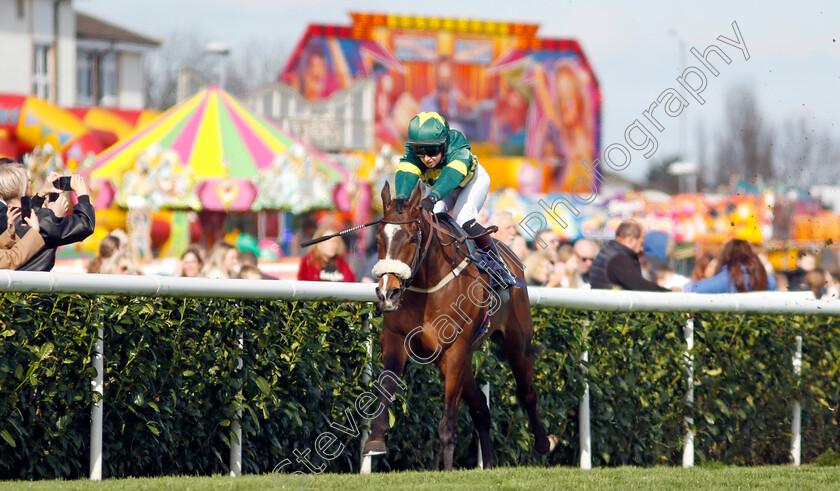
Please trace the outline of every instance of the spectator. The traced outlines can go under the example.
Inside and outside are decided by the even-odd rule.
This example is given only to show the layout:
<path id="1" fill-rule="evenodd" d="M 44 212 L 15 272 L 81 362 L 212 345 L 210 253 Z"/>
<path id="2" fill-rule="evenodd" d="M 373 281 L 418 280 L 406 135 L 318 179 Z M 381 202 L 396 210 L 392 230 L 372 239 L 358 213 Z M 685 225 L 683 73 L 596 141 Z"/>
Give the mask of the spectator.
<path id="1" fill-rule="evenodd" d="M 652 280 L 655 279 L 655 273 L 660 268 L 665 268 L 669 267 L 669 260 L 672 255 L 674 241 L 667 233 L 655 230 L 646 234 L 644 242 L 643 259 L 647 261 L 649 265 L 648 273 L 645 277 Z"/>
<path id="2" fill-rule="evenodd" d="M 710 253 L 704 253 L 696 258 L 694 267 L 691 278 L 692 283 L 712 276 L 714 275 L 707 275 L 707 271 L 711 262 L 714 258 L 714 255 Z"/>
<path id="3" fill-rule="evenodd" d="M 228 279 L 237 277 L 239 267 L 237 249 L 231 244 L 225 241 L 221 241 L 214 244 L 209 253 L 207 260 L 202 269 L 201 276 L 205 278 L 222 279 Z"/>
<path id="4" fill-rule="evenodd" d="M 301 257 L 300 263 L 297 275 L 297 280 L 310 281 L 335 281 L 356 282 L 356 278 L 345 258 L 346 246 L 340 237 L 333 238 L 313 245 L 311 251 Z M 313 239 L 331 235 L 337 232 L 329 226 L 323 226 L 315 231 Z"/>
<path id="5" fill-rule="evenodd" d="M 531 286 L 554 287 L 559 286 L 560 282 L 554 273 L 552 264 L 548 254 L 542 251 L 531 253 L 524 261 L 524 274 L 527 285 Z"/>
<path id="6" fill-rule="evenodd" d="M 103 264 L 114 255 L 114 254 L 119 248 L 120 244 L 117 238 L 110 235 L 101 240 L 98 247 L 98 255 L 87 265 L 87 273 L 101 273 Z"/>
<path id="7" fill-rule="evenodd" d="M 759 259 L 767 272 L 768 276 L 775 274 L 775 271 L 769 259 L 766 248 L 762 244 L 750 243 L 753 252 Z"/>
<path id="8" fill-rule="evenodd" d="M 655 281 L 655 275 L 653 275 L 653 265 L 647 256 L 642 255 L 639 259 L 641 275 L 645 280 Z"/>
<path id="9" fill-rule="evenodd" d="M 249 250 L 245 251 L 241 251 L 239 254 L 239 262 L 242 267 L 251 266 L 256 269 L 259 273 L 259 279 L 278 279 L 274 277 L 266 274 L 265 274 L 259 269 L 258 264 L 258 256 L 252 251 Z M 242 270 L 240 270 L 240 279 L 242 276 Z"/>
<path id="10" fill-rule="evenodd" d="M 367 259 L 361 270 L 360 274 L 358 275 L 361 283 L 376 283 L 377 281 L 372 272 L 373 268 L 379 259 L 376 241 L 372 241 L 371 245 L 368 249 L 368 254 Z"/>
<path id="11" fill-rule="evenodd" d="M 130 250 L 130 245 L 129 238 L 127 233 L 121 229 L 115 229 L 109 234 L 118 240 L 119 246 L 117 252 L 121 252 Z"/>
<path id="12" fill-rule="evenodd" d="M 498 231 L 490 235 L 509 247 L 512 246 L 514 238 L 518 235 L 516 229 L 513 217 L 510 212 L 504 211 L 494 213 L 491 217 L 488 224 L 498 226 Z"/>
<path id="13" fill-rule="evenodd" d="M 560 283 L 559 287 L 570 288 L 576 288 L 579 282 L 578 263 L 577 256 L 572 245 L 564 244 L 558 249 L 558 261 L 555 265 L 555 274 L 559 275 Z"/>
<path id="14" fill-rule="evenodd" d="M 290 246 L 290 256 L 296 256 L 300 255 L 304 252 L 300 245 L 302 243 L 312 239 L 317 227 L 317 221 L 312 215 L 307 215 L 302 218 L 300 228 L 297 233 L 293 237 Z"/>
<path id="15" fill-rule="evenodd" d="M 713 277 L 701 280 L 688 286 L 686 291 L 701 293 L 729 293 L 753 291 L 776 290 L 775 276 L 768 276 L 765 268 L 758 257 L 754 254 L 748 242 L 740 239 L 733 239 L 726 244 L 717 259 L 710 264 L 715 264 L 715 273 Z"/>
<path id="16" fill-rule="evenodd" d="M 598 250 L 595 244 L 591 241 L 587 239 L 580 239 L 575 242 L 573 247 L 578 259 L 578 269 L 579 279 L 577 288 L 582 289 L 591 289 L 589 277 L 590 270 L 594 259 L 598 255 Z"/>
<path id="17" fill-rule="evenodd" d="M 512 244 L 510 248 L 513 253 L 517 255 L 520 261 L 524 261 L 525 258 L 527 258 L 531 251 L 528 249 L 528 245 L 526 239 L 518 234 L 513 237 Z"/>
<path id="18" fill-rule="evenodd" d="M 620 224 L 616 232 L 616 239 L 610 241 L 599 253 L 593 261 L 590 271 L 590 281 L 592 288 L 607 289 L 617 289 L 651 291 L 668 291 L 653 282 L 642 278 L 639 255 L 642 251 L 645 238 L 645 233 L 637 222 L 629 220 Z"/>
<path id="19" fill-rule="evenodd" d="M 120 251 L 115 254 L 107 261 L 102 265 L 101 272 L 105 274 L 124 275 L 135 275 L 142 274 L 132 256 L 128 251 Z"/>
<path id="20" fill-rule="evenodd" d="M 180 277 L 191 277 L 195 278 L 201 276 L 201 271 L 204 261 L 203 262 L 201 251 L 195 247 L 189 247 L 182 255 L 178 267 L 173 276 Z"/>
<path id="21" fill-rule="evenodd" d="M 814 251 L 810 249 L 800 249 L 797 255 L 797 267 L 787 273 L 789 291 L 806 291 L 812 289 L 806 280 L 806 276 L 808 272 L 813 271 L 816 267 L 816 255 Z"/>
<path id="22" fill-rule="evenodd" d="M 826 275 L 826 292 L 825 296 L 829 298 L 836 299 L 840 298 L 840 274 L 836 271 L 832 271 L 831 273 Z"/>
<path id="23" fill-rule="evenodd" d="M 789 291 L 788 288 L 788 283 L 787 276 L 782 272 L 775 272 L 774 276 L 777 286 L 777 291 L 785 292 Z"/>
<path id="24" fill-rule="evenodd" d="M 542 230 L 537 235 L 532 244 L 535 250 L 546 252 L 553 263 L 557 263 L 557 255 L 561 241 L 551 230 Z"/>
<path id="25" fill-rule="evenodd" d="M 262 274 L 258 267 L 250 264 L 243 264 L 239 272 L 239 279 L 246 279 L 259 280 L 264 279 Z"/>
<path id="26" fill-rule="evenodd" d="M 662 287 L 669 290 L 677 289 L 681 290 L 685 285 L 689 283 L 689 279 L 682 275 L 677 274 L 675 270 L 669 267 L 660 267 L 654 274 L 657 284 Z"/>
<path id="27" fill-rule="evenodd" d="M 816 299 L 820 299 L 826 294 L 827 280 L 825 272 L 819 268 L 815 268 L 807 273 L 805 279 L 806 283 L 808 284 Z"/>
<path id="28" fill-rule="evenodd" d="M 15 222 L 20 216 L 21 212 L 19 208 L 13 208 L 7 211 L 7 231 L 0 236 L 0 269 L 15 269 L 25 262 L 44 246 L 44 241 L 40 234 L 39 222 L 37 214 L 33 213 L 24 219 L 31 229 L 20 238 L 16 237 Z"/>
<path id="29" fill-rule="evenodd" d="M 47 193 L 61 192 L 53 186 L 52 182 L 62 176 L 52 172 L 47 178 L 37 196 L 32 198 L 32 212 L 38 215 L 41 235 L 45 242 L 44 246 L 25 263 L 16 269 L 30 271 L 49 271 L 54 267 L 56 250 L 59 246 L 79 242 L 92 234 L 95 226 L 95 214 L 89 198 L 87 186 L 81 175 L 71 176 L 71 188 L 76 193 L 78 200 L 71 215 L 58 218 L 50 208 L 41 206 Z M 10 207 L 20 207 L 22 197 L 29 194 L 31 181 L 23 165 L 15 164 L 0 165 L 0 198 Z M 0 221 L 1 233 L 7 228 L 6 210 L 2 210 Z M 23 236 L 29 228 L 16 223 Z"/>

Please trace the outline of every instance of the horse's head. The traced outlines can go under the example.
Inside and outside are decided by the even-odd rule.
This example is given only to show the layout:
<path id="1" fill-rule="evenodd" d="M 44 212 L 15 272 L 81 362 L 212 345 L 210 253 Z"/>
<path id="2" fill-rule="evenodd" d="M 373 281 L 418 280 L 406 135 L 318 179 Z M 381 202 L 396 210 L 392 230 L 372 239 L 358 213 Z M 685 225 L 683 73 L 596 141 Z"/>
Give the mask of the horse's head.
<path id="1" fill-rule="evenodd" d="M 420 213 L 419 202 L 422 197 L 421 186 L 416 186 L 401 210 L 397 210 L 396 202 L 392 199 L 389 183 L 385 182 L 381 193 L 383 208 L 383 218 L 377 230 L 378 261 L 372 271 L 373 275 L 380 279 L 376 291 L 381 312 L 390 312 L 399 308 L 407 284 L 420 266 L 421 240 Z"/>

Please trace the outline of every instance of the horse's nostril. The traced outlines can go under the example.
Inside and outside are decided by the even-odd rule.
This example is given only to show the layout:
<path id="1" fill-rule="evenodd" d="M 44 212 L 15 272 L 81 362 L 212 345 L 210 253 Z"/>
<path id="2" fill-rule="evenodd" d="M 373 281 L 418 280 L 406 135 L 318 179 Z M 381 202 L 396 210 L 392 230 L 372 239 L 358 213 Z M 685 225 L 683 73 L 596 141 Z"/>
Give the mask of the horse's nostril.
<path id="1" fill-rule="evenodd" d="M 397 288 L 389 290 L 388 295 L 388 297 L 389 299 L 393 299 L 398 295 L 399 291 Z"/>

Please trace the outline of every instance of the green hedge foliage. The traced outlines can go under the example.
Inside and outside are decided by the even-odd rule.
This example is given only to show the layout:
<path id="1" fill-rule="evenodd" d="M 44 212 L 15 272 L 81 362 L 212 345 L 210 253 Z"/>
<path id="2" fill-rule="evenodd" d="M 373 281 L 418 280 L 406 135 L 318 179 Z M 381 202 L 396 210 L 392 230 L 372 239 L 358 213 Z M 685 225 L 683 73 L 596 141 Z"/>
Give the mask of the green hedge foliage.
<path id="1" fill-rule="evenodd" d="M 305 470 L 292 451 L 307 452 L 314 466 L 324 464 L 315 454 L 316 438 L 329 431 L 339 437 L 330 450 L 339 454 L 326 465 L 330 472 L 358 472 L 360 440 L 335 431 L 336 424 L 349 427 L 348 412 L 359 426 L 365 423 L 354 411 L 355 399 L 374 385 L 365 378 L 369 338 L 373 340 L 373 379 L 382 371 L 377 343 L 382 321 L 371 304 L 168 298 L 130 298 L 6 293 L 0 297 L 0 479 L 81 478 L 89 473 L 90 408 L 98 396 L 90 389 L 97 327 L 105 329 L 104 477 L 227 473 L 233 421 L 241 414 L 244 473 L 268 473 L 287 458 L 294 462 L 282 471 Z M 538 308 L 533 311 L 538 349 L 535 375 L 542 421 L 562 444 L 551 457 L 536 455 L 526 416 L 516 401 L 512 375 L 490 346 L 483 347 L 472 359 L 480 384 L 490 383 L 495 465 L 577 465 L 579 454 L 577 411 L 586 380 L 590 388 L 594 466 L 680 464 L 685 416 L 693 416 L 698 459 L 742 465 L 789 463 L 791 409 L 796 399 L 802 403 L 803 462 L 810 462 L 840 441 L 837 411 L 840 403 L 840 321 L 829 317 L 758 316 L 698 314 L 695 319 L 695 405 L 685 406 L 684 331 L 687 313 L 602 313 Z M 439 371 L 432 365 L 410 364 L 390 410 L 389 455 L 374 460 L 377 470 L 434 469 L 442 467 L 437 429 L 444 392 Z M 477 439 L 465 408 L 462 404 L 457 466 L 475 467 Z M 797 334 L 803 337 L 802 377 L 793 375 L 792 358 Z M 589 362 L 580 362 L 583 351 L 589 351 Z"/>

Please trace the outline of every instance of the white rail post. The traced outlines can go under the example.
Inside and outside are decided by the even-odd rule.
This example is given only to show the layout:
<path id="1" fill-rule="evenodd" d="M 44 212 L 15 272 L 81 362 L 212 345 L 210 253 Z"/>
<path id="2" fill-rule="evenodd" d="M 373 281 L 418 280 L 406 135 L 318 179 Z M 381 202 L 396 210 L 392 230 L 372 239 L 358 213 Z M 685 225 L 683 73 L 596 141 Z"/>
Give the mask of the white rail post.
<path id="1" fill-rule="evenodd" d="M 235 440 L 231 440 L 229 460 L 230 474 L 231 477 L 237 477 L 241 475 L 242 467 L 242 434 L 240 421 L 242 414 L 241 409 L 237 409 L 235 418 L 232 423 L 231 427 L 235 436 Z M 240 333 L 237 346 L 241 349 L 244 347 L 244 335 Z M 243 365 L 242 359 L 238 355 L 236 372 L 240 371 Z M 241 389 L 237 394 L 241 396 L 242 392 Z"/>
<path id="2" fill-rule="evenodd" d="M 99 401 L 95 402 L 91 410 L 90 458 L 90 480 L 98 481 L 102 480 L 102 437 L 103 417 L 104 395 L 104 332 L 101 315 L 97 315 L 97 319 L 96 340 L 94 346 L 94 350 L 93 365 L 96 371 L 96 375 L 91 381 L 92 391 L 99 394 Z"/>
<path id="3" fill-rule="evenodd" d="M 690 354 L 694 347 L 694 320 L 691 316 L 686 322 L 684 333 L 686 344 L 686 350 L 684 354 L 684 362 L 687 374 L 687 381 L 686 404 L 689 413 L 685 418 L 684 422 L 685 432 L 682 465 L 686 469 L 694 466 L 694 433 L 692 429 L 694 422 L 692 415 L 694 404 L 694 377 L 693 354 Z"/>
<path id="4" fill-rule="evenodd" d="M 490 386 L 489 381 L 480 387 L 481 392 L 485 395 L 488 407 L 489 409 L 490 403 Z M 478 442 L 477 463 L 477 469 L 483 469 L 483 457 L 481 447 L 480 438 Z"/>
<path id="5" fill-rule="evenodd" d="M 364 366 L 361 379 L 362 383 L 365 387 L 369 384 L 372 376 L 372 366 L 373 348 L 372 339 L 370 335 L 370 318 L 372 318 L 372 311 L 370 311 L 367 319 L 363 320 L 362 330 L 366 336 L 367 361 Z M 369 420 L 364 422 L 360 442 L 360 474 L 370 474 L 372 471 L 372 456 L 368 455 L 364 456 L 364 447 L 368 440 L 370 423 Z M 368 305 L 372 306 L 373 304 L 369 302 Z"/>
<path id="6" fill-rule="evenodd" d="M 794 466 L 800 466 L 801 458 L 801 406 L 798 400 L 794 404 L 792 422 L 791 455 Z M 793 365 L 794 373 L 797 379 L 801 376 L 802 356 L 802 336 L 795 336 L 796 349 L 793 358 Z"/>
<path id="7" fill-rule="evenodd" d="M 591 458 L 590 408 L 590 394 L 588 381 L 584 380 L 584 393 L 579 404 L 579 443 L 581 451 L 580 460 L 580 469 L 591 469 L 592 465 Z M 584 350 L 581 356 L 583 371 L 585 375 L 589 372 L 585 364 L 589 361 L 589 355 L 588 350 Z M 587 319 L 584 323 L 584 341 L 588 338 L 589 322 Z"/>

